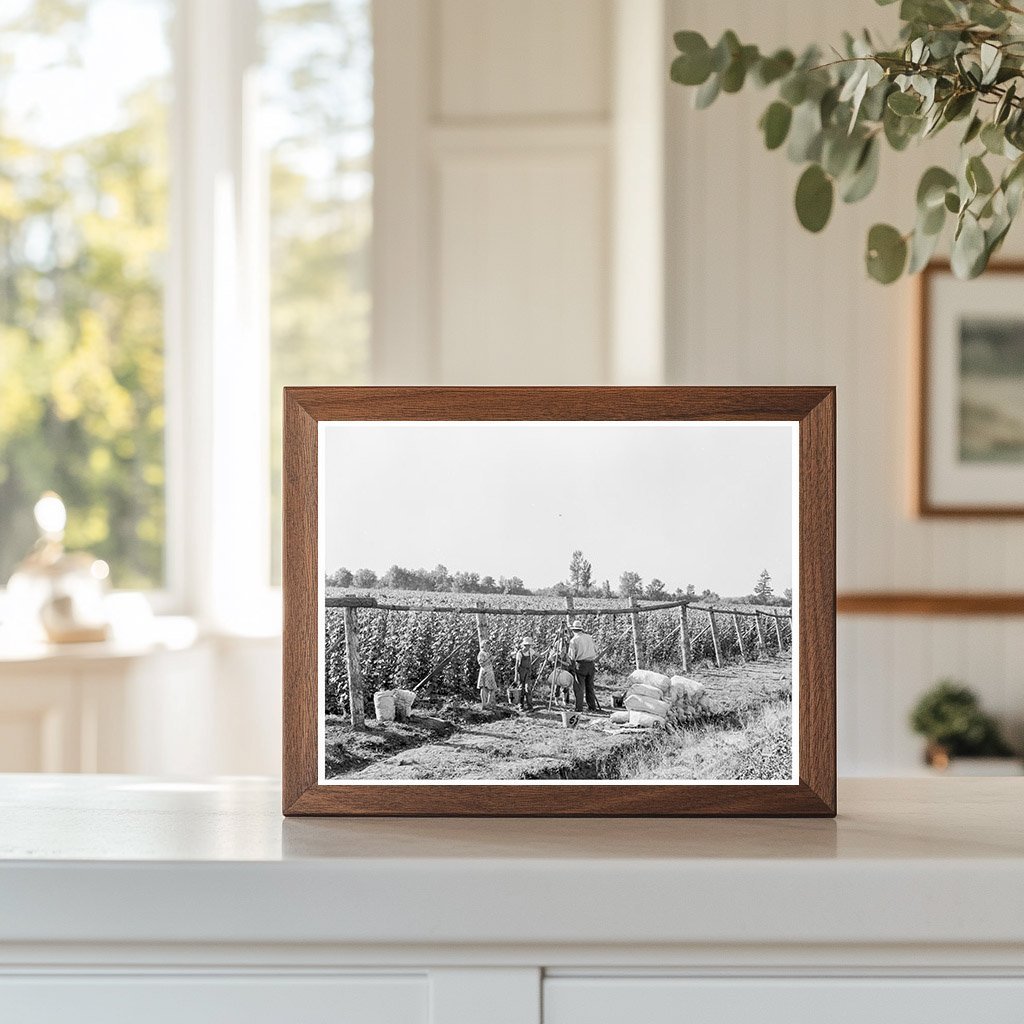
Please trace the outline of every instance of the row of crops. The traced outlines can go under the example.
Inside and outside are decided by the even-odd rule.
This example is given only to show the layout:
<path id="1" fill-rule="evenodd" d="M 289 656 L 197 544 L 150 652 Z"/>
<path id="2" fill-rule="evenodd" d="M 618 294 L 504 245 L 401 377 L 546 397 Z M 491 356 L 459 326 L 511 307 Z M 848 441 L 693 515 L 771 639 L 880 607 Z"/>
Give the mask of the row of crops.
<path id="1" fill-rule="evenodd" d="M 446 611 L 400 612 L 361 608 L 357 612 L 359 656 L 367 696 L 378 690 L 395 687 L 412 688 L 431 673 L 427 687 L 432 695 L 473 697 L 476 688 L 478 643 L 473 615 Z M 532 636 L 537 654 L 543 656 L 557 640 L 565 620 L 559 616 L 501 615 L 486 616 L 499 687 L 511 686 L 515 653 L 523 636 Z M 635 666 L 630 615 L 593 615 L 581 601 L 572 614 L 586 623 L 602 654 L 602 665 L 625 674 Z M 679 614 L 676 608 L 643 613 L 639 616 L 641 656 L 647 666 L 681 664 L 679 641 Z M 326 609 L 326 709 L 330 714 L 346 710 L 347 672 L 342 609 Z M 714 658 L 712 642 L 705 611 L 688 610 L 694 661 Z M 722 654 L 727 658 L 739 656 L 739 645 L 730 615 L 718 616 Z M 424 602 L 465 601 L 464 595 L 387 592 L 387 598 L 399 603 Z M 500 596 L 500 606 L 559 607 L 562 602 L 556 598 Z M 740 617 L 739 621 L 748 655 L 757 650 L 757 635 L 753 617 Z M 777 642 L 766 625 L 770 647 Z M 782 637 L 788 645 L 788 623 Z M 590 607 L 601 604 L 591 599 Z"/>

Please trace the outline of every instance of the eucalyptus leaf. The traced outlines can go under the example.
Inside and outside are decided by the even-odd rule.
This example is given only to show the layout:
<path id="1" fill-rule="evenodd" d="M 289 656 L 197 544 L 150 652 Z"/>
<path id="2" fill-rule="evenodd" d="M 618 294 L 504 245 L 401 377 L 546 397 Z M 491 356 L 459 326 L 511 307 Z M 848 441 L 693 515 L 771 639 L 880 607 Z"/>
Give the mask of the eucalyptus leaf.
<path id="1" fill-rule="evenodd" d="M 976 115 L 970 122 L 961 142 L 961 146 L 966 146 L 976 138 L 980 133 L 983 123 Z"/>
<path id="2" fill-rule="evenodd" d="M 807 97 L 807 75 L 801 71 L 796 71 L 787 76 L 782 82 L 779 94 L 781 99 L 794 107 L 804 102 Z"/>
<path id="3" fill-rule="evenodd" d="M 970 4 L 968 15 L 971 21 L 990 29 L 999 30 L 1006 27 L 1008 20 L 1005 14 L 987 2 L 975 2 Z"/>
<path id="4" fill-rule="evenodd" d="M 936 166 L 932 166 L 925 171 L 920 180 L 917 191 L 916 199 L 919 210 L 926 212 L 934 207 L 943 205 L 946 193 L 949 188 L 956 184 L 957 180 L 955 176 L 943 168 Z"/>
<path id="5" fill-rule="evenodd" d="M 987 41 L 981 44 L 979 53 L 982 72 L 981 84 L 985 86 L 993 84 L 995 81 L 1002 63 L 1002 50 L 991 42 Z"/>
<path id="6" fill-rule="evenodd" d="M 864 148 L 865 139 L 862 133 L 859 137 L 853 137 L 842 132 L 837 126 L 823 132 L 820 162 L 827 174 L 834 178 L 840 178 L 854 170 Z"/>
<path id="7" fill-rule="evenodd" d="M 897 229 L 888 224 L 875 224 L 869 231 L 867 241 L 866 265 L 869 276 L 883 284 L 888 284 L 898 279 L 902 274 L 907 261 L 907 242 Z"/>
<path id="8" fill-rule="evenodd" d="M 747 73 L 758 59 L 758 52 L 756 47 L 743 46 L 735 55 L 731 63 L 721 74 L 721 87 L 723 92 L 730 93 L 738 92 L 743 86 Z"/>
<path id="9" fill-rule="evenodd" d="M 914 114 L 920 109 L 920 99 L 916 96 L 910 93 L 895 91 L 888 96 L 888 106 L 893 113 L 901 116 Z"/>
<path id="10" fill-rule="evenodd" d="M 711 73 L 710 52 L 706 50 L 700 55 L 683 54 L 677 57 L 672 61 L 670 72 L 671 79 L 679 84 L 688 85 L 699 85 L 704 83 Z"/>
<path id="11" fill-rule="evenodd" d="M 721 37 L 711 53 L 711 70 L 720 74 L 728 68 L 741 47 L 738 37 L 732 30 L 726 30 Z"/>
<path id="12" fill-rule="evenodd" d="M 976 97 L 973 93 L 961 93 L 950 96 L 943 106 L 943 118 L 947 123 L 961 118 L 970 113 L 974 105 Z"/>
<path id="13" fill-rule="evenodd" d="M 695 94 L 694 101 L 694 106 L 698 109 L 705 109 L 711 105 L 720 93 L 720 75 L 713 73 L 705 83 L 699 87 Z"/>
<path id="14" fill-rule="evenodd" d="M 791 51 L 782 48 L 770 56 L 762 57 L 753 70 L 753 78 L 758 85 L 765 87 L 782 78 L 790 72 L 795 64 L 795 57 Z"/>
<path id="15" fill-rule="evenodd" d="M 1000 125 L 990 122 L 982 127 L 980 134 L 980 140 L 988 152 L 994 155 L 1003 155 L 1005 144 L 1006 143 L 1004 130 Z"/>
<path id="16" fill-rule="evenodd" d="M 802 162 L 818 159 L 821 153 L 822 143 L 820 111 L 817 102 L 806 101 L 794 110 L 788 138 L 787 155 L 792 162 Z"/>
<path id="17" fill-rule="evenodd" d="M 789 105 L 779 101 L 774 101 L 766 110 L 761 118 L 760 125 L 764 133 L 765 144 L 767 149 L 772 150 L 779 148 L 785 140 L 791 124 L 793 111 Z"/>
<path id="18" fill-rule="evenodd" d="M 941 236 L 941 232 L 927 233 L 919 227 L 914 232 L 911 238 L 909 261 L 907 268 L 908 273 L 915 274 L 924 268 L 932 258 Z"/>
<path id="19" fill-rule="evenodd" d="M 874 187 L 877 181 L 879 169 L 879 145 L 877 137 L 871 137 L 864 143 L 860 157 L 852 175 L 849 180 L 844 186 L 842 193 L 842 200 L 847 203 L 855 203 L 866 197 Z"/>
<path id="20" fill-rule="evenodd" d="M 1013 102 L 1016 96 L 1016 82 L 1011 82 L 1005 90 L 996 107 L 993 119 L 998 125 L 1007 120 L 1013 109 Z"/>
<path id="21" fill-rule="evenodd" d="M 983 270 L 983 264 L 986 254 L 986 243 L 985 234 L 978 220 L 969 212 L 964 212 L 960 226 L 954 238 L 951 255 L 951 266 L 954 273 L 959 279 L 967 279 L 977 276 L 979 264 Z"/>
<path id="22" fill-rule="evenodd" d="M 980 156 L 974 156 L 968 159 L 966 170 L 967 181 L 972 185 L 976 194 L 986 195 L 992 192 L 994 188 L 994 183 L 991 175 Z"/>
<path id="23" fill-rule="evenodd" d="M 813 163 L 805 169 L 798 182 L 795 197 L 795 205 L 798 218 L 804 228 L 812 232 L 818 232 L 824 228 L 830 218 L 834 196 L 834 188 L 831 180 L 819 165 Z"/>

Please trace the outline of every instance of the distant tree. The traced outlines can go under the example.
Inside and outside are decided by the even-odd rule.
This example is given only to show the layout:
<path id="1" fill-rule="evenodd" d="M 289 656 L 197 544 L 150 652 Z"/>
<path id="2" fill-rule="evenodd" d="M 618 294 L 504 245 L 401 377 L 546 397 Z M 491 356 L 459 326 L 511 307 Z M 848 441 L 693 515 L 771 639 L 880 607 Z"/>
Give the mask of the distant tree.
<path id="1" fill-rule="evenodd" d="M 637 597 L 641 596 L 643 591 L 642 582 L 640 575 L 632 571 L 626 571 L 621 575 L 619 583 L 619 594 L 623 597 Z"/>
<path id="2" fill-rule="evenodd" d="M 376 573 L 372 570 L 364 568 L 359 570 L 354 574 L 353 581 L 354 586 L 360 588 L 374 588 L 378 586 L 378 579 Z"/>
<path id="3" fill-rule="evenodd" d="M 507 577 L 503 576 L 499 578 L 498 585 L 502 593 L 509 594 L 516 594 L 520 595 L 529 593 L 522 579 L 517 576 Z"/>
<path id="4" fill-rule="evenodd" d="M 762 604 L 769 604 L 773 602 L 774 598 L 774 593 L 771 583 L 771 576 L 766 568 L 760 574 L 753 593 L 756 602 Z"/>
<path id="5" fill-rule="evenodd" d="M 479 574 L 474 572 L 456 572 L 453 577 L 453 589 L 460 592 L 478 592 L 480 584 Z"/>
<path id="6" fill-rule="evenodd" d="M 447 567 L 440 563 L 430 572 L 430 579 L 431 589 L 438 591 L 446 591 L 451 589 L 451 579 Z"/>
<path id="7" fill-rule="evenodd" d="M 690 597 L 696 597 L 696 588 L 694 584 L 690 583 L 691 584 L 687 584 L 686 589 L 685 596 L 689 598 Z"/>
<path id="8" fill-rule="evenodd" d="M 353 573 L 344 567 L 341 567 L 326 577 L 326 582 L 329 586 L 345 588 L 353 585 Z"/>
<path id="9" fill-rule="evenodd" d="M 709 600 L 720 600 L 720 595 L 716 592 L 706 588 L 702 592 L 700 596 L 702 599 Z"/>
<path id="10" fill-rule="evenodd" d="M 380 585 L 388 588 L 405 590 L 414 589 L 420 589 L 421 581 L 418 577 L 416 572 L 397 565 L 392 565 L 380 580 Z"/>
<path id="11" fill-rule="evenodd" d="M 792 604 L 792 588 L 787 587 L 784 591 L 784 598 L 787 604 Z"/>
<path id="12" fill-rule="evenodd" d="M 592 566 L 590 562 L 584 558 L 582 551 L 578 549 L 572 552 L 569 568 L 569 584 L 574 594 L 584 594 L 590 591 L 593 585 Z"/>
<path id="13" fill-rule="evenodd" d="M 613 597 L 613 592 L 609 580 L 605 579 L 601 586 L 601 596 L 606 599 Z"/>
<path id="14" fill-rule="evenodd" d="M 550 590 L 554 595 L 563 597 L 568 596 L 573 593 L 572 587 L 567 583 L 563 581 L 558 581 Z"/>
<path id="15" fill-rule="evenodd" d="M 481 592 L 488 593 L 496 593 L 499 589 L 494 577 L 490 575 L 485 575 L 480 579 L 479 588 Z"/>
<path id="16" fill-rule="evenodd" d="M 655 577 L 648 584 L 644 590 L 644 596 L 649 599 L 656 600 L 664 600 L 667 596 L 665 589 L 665 583 L 659 579 Z"/>

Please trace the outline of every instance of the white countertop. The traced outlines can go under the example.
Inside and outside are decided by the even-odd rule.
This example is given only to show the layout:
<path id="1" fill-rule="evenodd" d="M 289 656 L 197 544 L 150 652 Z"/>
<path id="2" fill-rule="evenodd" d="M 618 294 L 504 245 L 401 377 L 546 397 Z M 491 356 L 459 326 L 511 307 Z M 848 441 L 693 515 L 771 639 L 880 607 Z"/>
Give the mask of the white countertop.
<path id="1" fill-rule="evenodd" d="M 245 942 L 476 946 L 486 944 L 901 943 L 1024 946 L 1024 780 L 958 778 L 842 781 L 839 790 L 839 818 L 832 820 L 282 819 L 277 784 L 239 778 L 186 783 L 123 776 L 0 776 L 0 942 Z"/>

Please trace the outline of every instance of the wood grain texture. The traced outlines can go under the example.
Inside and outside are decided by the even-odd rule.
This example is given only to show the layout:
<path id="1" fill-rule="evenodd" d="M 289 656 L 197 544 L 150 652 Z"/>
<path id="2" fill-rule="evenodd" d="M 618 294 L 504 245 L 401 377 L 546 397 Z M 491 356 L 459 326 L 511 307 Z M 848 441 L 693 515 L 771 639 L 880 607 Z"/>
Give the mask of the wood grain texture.
<path id="1" fill-rule="evenodd" d="M 283 508 L 282 523 L 283 545 L 282 585 L 283 617 L 283 805 L 285 812 L 317 782 L 317 648 L 318 638 L 317 533 L 318 511 L 317 471 L 317 421 L 307 413 L 298 397 L 285 388 L 283 411 Z"/>
<path id="2" fill-rule="evenodd" d="M 674 388 L 399 388 L 286 388 L 284 406 L 284 814 L 291 815 L 529 816 L 835 816 L 835 396 L 833 388 Z M 317 537 L 317 422 L 345 420 L 670 421 L 792 420 L 799 423 L 800 480 L 799 485 L 799 785 L 552 784 L 318 784 L 317 695 L 318 592 Z"/>
<path id="3" fill-rule="evenodd" d="M 914 511 L 922 518 L 1012 518 L 1024 516 L 1024 506 L 1002 506 L 961 504 L 953 505 L 935 503 L 930 494 L 927 445 L 930 432 L 931 409 L 928 384 L 930 369 L 930 337 L 932 324 L 931 289 L 935 274 L 951 273 L 950 262 L 937 260 L 929 264 L 917 278 L 917 332 L 913 373 L 916 391 L 915 435 L 910 448 L 916 457 L 911 478 L 915 484 L 912 499 Z M 1004 260 L 988 264 L 986 275 L 1024 275 L 1024 260 Z"/>
<path id="4" fill-rule="evenodd" d="M 1024 593 L 887 592 L 844 592 L 837 597 L 837 612 L 842 615 L 946 616 L 958 617 L 969 616 L 1024 616 Z"/>

